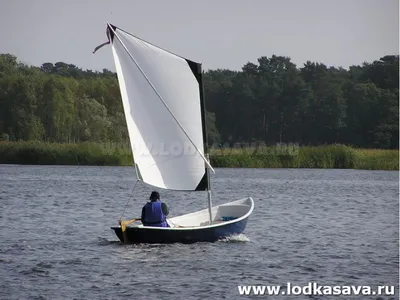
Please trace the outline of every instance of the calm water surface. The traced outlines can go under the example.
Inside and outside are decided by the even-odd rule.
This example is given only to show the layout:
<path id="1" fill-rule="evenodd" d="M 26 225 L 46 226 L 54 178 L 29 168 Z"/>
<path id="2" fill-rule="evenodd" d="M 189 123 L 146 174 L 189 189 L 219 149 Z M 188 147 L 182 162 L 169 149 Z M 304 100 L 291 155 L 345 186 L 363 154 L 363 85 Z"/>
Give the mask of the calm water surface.
<path id="1" fill-rule="evenodd" d="M 323 285 L 395 285 L 396 297 L 344 297 L 348 299 L 398 299 L 399 265 L 399 172 L 341 170 L 263 169 L 217 169 L 212 178 L 214 205 L 252 195 L 255 202 L 255 210 L 248 224 L 245 235 L 215 243 L 160 245 L 147 246 L 121 245 L 110 227 L 116 224 L 132 191 L 135 181 L 134 170 L 126 167 L 38 166 L 0 165 L 0 299 L 247 299 L 252 297 L 239 296 L 237 285 L 284 285 L 288 282 L 294 285 L 303 285 L 313 281 Z M 169 206 L 172 216 L 205 208 L 207 204 L 205 192 L 193 193 L 159 191 Z M 125 218 L 137 217 L 151 190 L 139 184 L 124 214 Z M 287 299 L 328 299 L 323 296 L 292 296 Z M 286 299 L 276 296 L 267 299 Z"/>

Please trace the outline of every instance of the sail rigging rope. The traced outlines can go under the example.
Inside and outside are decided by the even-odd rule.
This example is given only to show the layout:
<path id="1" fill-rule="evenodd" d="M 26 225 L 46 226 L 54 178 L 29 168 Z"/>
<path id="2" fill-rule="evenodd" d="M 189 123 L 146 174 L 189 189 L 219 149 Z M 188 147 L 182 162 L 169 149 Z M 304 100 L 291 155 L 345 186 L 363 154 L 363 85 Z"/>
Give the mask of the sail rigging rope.
<path id="1" fill-rule="evenodd" d="M 92 51 L 93 54 L 102 47 L 108 44 L 110 44 L 110 41 L 106 41 L 108 42 L 105 42 L 95 48 L 93 52 Z"/>
<path id="2" fill-rule="evenodd" d="M 96 47 L 92 53 L 95 54 L 95 52 L 104 46 L 111 43 L 110 37 L 108 31 L 109 30 L 106 30 L 106 34 L 108 39 L 109 40 L 105 42 Z"/>
<path id="3" fill-rule="evenodd" d="M 137 180 L 132 190 L 130 197 L 128 199 L 124 209 L 121 215 L 120 220 L 121 222 L 124 213 L 133 195 L 133 193 L 137 185 L 140 180 Z"/>
<path id="4" fill-rule="evenodd" d="M 141 180 L 137 180 L 140 181 L 141 184 L 143 188 L 146 192 L 148 195 L 149 191 L 149 188 L 145 186 L 143 182 Z"/>

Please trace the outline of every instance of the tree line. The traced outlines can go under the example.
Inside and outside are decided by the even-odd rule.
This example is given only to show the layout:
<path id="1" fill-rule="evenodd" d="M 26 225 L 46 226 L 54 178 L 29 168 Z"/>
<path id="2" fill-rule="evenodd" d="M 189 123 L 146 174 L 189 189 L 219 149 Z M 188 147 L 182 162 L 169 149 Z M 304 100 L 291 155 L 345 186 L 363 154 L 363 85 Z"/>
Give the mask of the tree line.
<path id="1" fill-rule="evenodd" d="M 387 55 L 373 62 L 351 67 L 347 70 L 309 61 L 299 68 L 287 57 L 273 55 L 272 57 L 259 57 L 257 63 L 247 62 L 239 72 L 225 69 L 210 70 L 204 73 L 204 86 L 207 115 L 206 119 L 210 144 L 261 143 L 272 145 L 279 143 L 296 143 L 302 145 L 317 145 L 339 143 L 366 148 L 387 148 L 398 149 L 399 137 L 399 55 Z M 13 54 L 0 54 L 0 139 L 13 141 L 22 140 L 34 140 L 67 143 L 76 143 L 85 141 L 100 142 L 128 142 L 128 136 L 119 88 L 116 74 L 106 69 L 102 71 L 83 70 L 72 64 L 47 62 L 38 67 L 20 63 Z"/>

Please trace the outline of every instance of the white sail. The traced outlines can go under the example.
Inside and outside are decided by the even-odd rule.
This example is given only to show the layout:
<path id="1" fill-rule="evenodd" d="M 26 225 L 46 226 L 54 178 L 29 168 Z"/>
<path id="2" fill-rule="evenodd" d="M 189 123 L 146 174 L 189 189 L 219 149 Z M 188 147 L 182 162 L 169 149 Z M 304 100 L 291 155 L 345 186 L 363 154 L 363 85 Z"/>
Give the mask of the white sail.
<path id="1" fill-rule="evenodd" d="M 204 110 L 201 97 L 201 85 L 199 81 L 199 65 L 155 46 L 109 24 L 108 32 L 111 39 L 112 48 L 132 150 L 138 176 L 144 182 L 156 187 L 174 190 L 203 190 L 208 189 L 206 166 L 204 155 L 205 129 Z"/>

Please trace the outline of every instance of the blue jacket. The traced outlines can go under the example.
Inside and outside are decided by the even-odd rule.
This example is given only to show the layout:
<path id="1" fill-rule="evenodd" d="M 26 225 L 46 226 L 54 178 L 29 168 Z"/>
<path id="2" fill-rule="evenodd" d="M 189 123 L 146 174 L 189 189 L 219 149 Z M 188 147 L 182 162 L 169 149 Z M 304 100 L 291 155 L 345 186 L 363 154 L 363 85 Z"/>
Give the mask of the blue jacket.
<path id="1" fill-rule="evenodd" d="M 166 218 L 169 212 L 168 213 L 168 208 L 166 204 L 161 202 L 162 201 L 156 200 L 158 201 L 154 201 L 146 203 L 142 209 L 142 213 L 141 220 L 144 226 L 165 227 L 169 227 L 167 221 L 166 223 Z"/>

